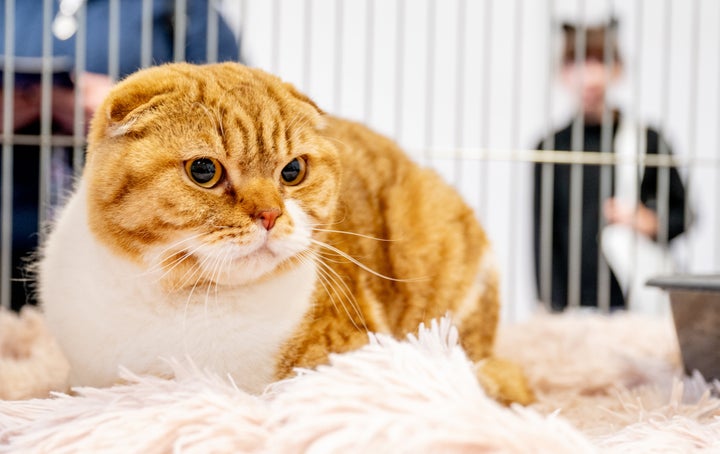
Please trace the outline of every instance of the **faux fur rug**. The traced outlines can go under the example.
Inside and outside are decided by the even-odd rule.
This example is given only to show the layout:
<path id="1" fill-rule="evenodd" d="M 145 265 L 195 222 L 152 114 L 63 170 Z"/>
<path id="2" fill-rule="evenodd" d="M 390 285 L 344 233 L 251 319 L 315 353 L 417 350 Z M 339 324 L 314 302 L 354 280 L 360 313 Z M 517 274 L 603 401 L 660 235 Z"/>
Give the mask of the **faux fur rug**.
<path id="1" fill-rule="evenodd" d="M 58 394 L 51 398 L 0 401 L 0 452 L 198 452 L 344 452 L 556 452 L 720 452 L 720 383 L 707 383 L 701 376 L 683 377 L 680 372 L 676 341 L 671 321 L 643 318 L 629 314 L 603 315 L 573 313 L 538 316 L 526 323 L 501 327 L 497 353 L 523 364 L 538 395 L 538 402 L 530 407 L 503 407 L 490 400 L 479 387 L 449 319 L 443 319 L 401 342 L 382 336 L 373 336 L 369 345 L 357 352 L 333 356 L 331 364 L 275 385 L 258 397 L 240 391 L 229 381 L 175 362 L 176 381 L 125 374 L 129 384 L 108 389 L 78 388 L 73 395 Z M 45 397 L 49 389 L 61 389 L 68 367 L 35 311 L 26 311 L 19 317 L 0 312 L 0 398 Z"/>

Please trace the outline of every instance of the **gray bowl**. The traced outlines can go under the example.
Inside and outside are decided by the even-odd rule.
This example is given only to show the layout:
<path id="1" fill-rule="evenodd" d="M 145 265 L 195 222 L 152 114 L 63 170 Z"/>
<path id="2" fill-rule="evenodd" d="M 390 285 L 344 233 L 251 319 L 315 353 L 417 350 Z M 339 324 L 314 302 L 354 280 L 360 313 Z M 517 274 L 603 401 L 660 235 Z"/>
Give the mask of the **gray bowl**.
<path id="1" fill-rule="evenodd" d="M 698 370 L 706 380 L 720 379 L 720 275 L 676 275 L 672 276 L 657 277 L 648 281 L 647 285 L 661 288 L 669 292 L 670 302 L 681 353 L 686 372 L 690 373 L 694 370 Z"/>

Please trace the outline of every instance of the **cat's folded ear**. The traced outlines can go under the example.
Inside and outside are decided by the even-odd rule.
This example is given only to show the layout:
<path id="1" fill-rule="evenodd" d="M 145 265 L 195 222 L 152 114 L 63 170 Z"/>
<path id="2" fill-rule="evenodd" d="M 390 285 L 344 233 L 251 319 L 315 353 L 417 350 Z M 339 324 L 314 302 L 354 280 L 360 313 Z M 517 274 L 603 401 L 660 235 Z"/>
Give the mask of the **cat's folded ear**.
<path id="1" fill-rule="evenodd" d="M 322 109 L 317 106 L 317 104 L 306 95 L 298 90 L 295 86 L 290 83 L 283 82 L 284 87 L 288 90 L 291 96 L 296 100 L 305 105 L 315 113 L 320 115 L 319 120 L 316 121 L 315 127 L 321 131 L 326 125 L 325 117 L 326 113 Z"/>
<path id="2" fill-rule="evenodd" d="M 108 120 L 113 123 L 121 123 L 125 122 L 147 108 L 148 108 L 151 101 L 161 95 L 147 90 L 148 89 L 144 88 L 133 92 L 127 93 L 113 99 L 106 110 Z"/>
<path id="3" fill-rule="evenodd" d="M 108 134 L 112 136 L 120 136 L 128 133 L 137 128 L 141 128 L 144 117 L 170 96 L 173 88 L 170 83 L 160 78 L 154 81 L 142 80 L 136 81 L 131 78 L 121 83 L 123 87 L 116 87 L 108 96 L 104 102 L 100 112 L 103 118 L 99 119 L 103 124 L 101 134 Z"/>

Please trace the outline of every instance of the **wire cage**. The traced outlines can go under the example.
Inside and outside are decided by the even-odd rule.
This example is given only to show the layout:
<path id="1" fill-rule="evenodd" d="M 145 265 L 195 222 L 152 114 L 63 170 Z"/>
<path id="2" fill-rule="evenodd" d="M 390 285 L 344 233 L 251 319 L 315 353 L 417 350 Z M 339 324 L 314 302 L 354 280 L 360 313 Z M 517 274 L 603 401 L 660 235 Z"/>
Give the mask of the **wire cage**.
<path id="1" fill-rule="evenodd" d="M 3 0 L 3 94 L 13 94 L 23 82 L 16 75 L 34 71 L 39 92 L 38 128 L 30 133 L 16 130 L 16 96 L 3 96 L 0 302 L 7 307 L 12 303 L 11 283 L 23 277 L 15 268 L 13 229 L 22 213 L 14 203 L 13 164 L 18 164 L 18 150 L 34 147 L 37 159 L 37 215 L 32 218 L 39 236 L 70 182 L 55 172 L 56 161 L 71 157 L 75 175 L 81 170 L 87 114 L 82 90 L 75 90 L 72 123 L 60 133 L 54 125 L 52 90 L 66 71 L 76 77 L 98 64 L 96 47 L 102 47 L 101 71 L 114 81 L 124 76 L 122 60 L 128 35 L 137 41 L 138 68 L 157 63 L 158 24 L 169 24 L 168 60 L 188 60 L 198 24 L 204 31 L 202 61 L 228 59 L 222 48 L 224 30 L 232 33 L 235 46 L 232 57 L 275 73 L 307 93 L 324 111 L 363 122 L 396 140 L 416 161 L 434 168 L 457 188 L 475 211 L 490 236 L 502 275 L 503 315 L 508 321 L 524 318 L 541 303 L 551 306 L 553 283 L 553 187 L 557 172 L 569 171 L 567 208 L 569 223 L 565 298 L 568 306 L 583 306 L 583 221 L 583 178 L 590 167 L 599 169 L 602 198 L 612 195 L 620 163 L 635 173 L 651 167 L 657 169 L 657 242 L 669 245 L 675 272 L 712 273 L 720 264 L 720 239 L 715 233 L 720 217 L 720 159 L 720 3 L 710 0 L 621 1 L 617 0 L 383 0 L 206 0 L 38 0 L 22 2 Z M 562 22 L 575 24 L 576 49 L 585 49 L 590 27 L 609 18 L 617 19 L 617 51 L 622 57 L 622 74 L 605 94 L 606 106 L 615 106 L 626 116 L 657 131 L 663 139 L 656 155 L 645 153 L 638 140 L 631 154 L 612 153 L 613 117 L 608 107 L 601 120 L 603 142 L 594 153 L 584 149 L 582 120 L 574 120 L 580 94 L 566 88 L 561 60 Z M 676 169 L 684 187 L 684 233 L 669 243 L 670 169 Z M 597 260 L 597 305 L 610 309 L 610 270 L 601 253 Z M 25 36 L 27 24 L 16 19 L 27 3 L 36 3 L 34 12 L 42 36 Z M 553 131 L 571 123 L 571 151 L 555 151 Z M 107 14 L 100 39 L 88 24 L 99 3 Z M 33 60 L 21 51 L 31 39 L 38 40 Z M 167 22 L 159 23 L 156 16 L 161 6 L 170 11 Z M 604 59 L 604 71 L 613 71 L 613 58 Z M 608 223 L 600 215 L 596 227 L 598 232 Z M 57 49 L 72 48 L 70 60 Z M 634 192 L 641 191 L 641 178 L 635 178 Z M 537 175 L 543 175 L 543 185 L 535 186 Z M 576 51 L 577 64 L 587 56 Z M 534 200 L 541 210 L 534 215 Z"/>

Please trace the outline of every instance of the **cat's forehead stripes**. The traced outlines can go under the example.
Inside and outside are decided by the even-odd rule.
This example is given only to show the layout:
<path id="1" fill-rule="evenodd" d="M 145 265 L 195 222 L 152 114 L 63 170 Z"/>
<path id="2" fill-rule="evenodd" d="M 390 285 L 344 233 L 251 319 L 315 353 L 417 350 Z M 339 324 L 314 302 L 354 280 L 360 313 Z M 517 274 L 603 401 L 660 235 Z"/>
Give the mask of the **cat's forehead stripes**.
<path id="1" fill-rule="evenodd" d="M 318 121 L 319 114 L 315 108 L 307 109 L 304 101 L 293 96 L 286 86 L 273 78 L 259 76 L 251 72 L 248 77 L 241 72 L 226 73 L 215 71 L 208 75 L 196 71 L 186 72 L 181 68 L 177 70 L 183 75 L 182 82 L 193 87 L 179 87 L 186 98 L 185 103 L 198 118 L 199 125 L 210 128 L 220 140 L 223 150 L 231 159 L 241 159 L 245 166 L 254 167 L 267 173 L 274 171 L 277 166 L 293 158 L 297 153 L 298 148 Z"/>

